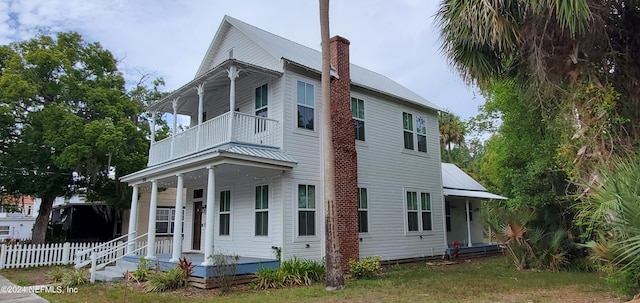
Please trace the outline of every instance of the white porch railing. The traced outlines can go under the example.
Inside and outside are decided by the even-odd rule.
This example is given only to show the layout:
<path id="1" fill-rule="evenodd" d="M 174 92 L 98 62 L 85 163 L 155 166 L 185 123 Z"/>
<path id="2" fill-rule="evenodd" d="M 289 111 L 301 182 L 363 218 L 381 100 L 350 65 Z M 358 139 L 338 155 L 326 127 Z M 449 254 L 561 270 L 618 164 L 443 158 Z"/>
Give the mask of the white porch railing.
<path id="1" fill-rule="evenodd" d="M 230 122 L 229 124 L 230 113 L 226 113 L 206 121 L 172 137 L 166 138 L 153 144 L 150 148 L 148 166 L 154 165 L 168 161 L 190 154 L 230 142 L 235 142 L 269 146 L 277 146 L 278 139 L 277 134 L 277 126 L 279 122 L 276 120 L 244 114 L 237 112 L 234 113 L 234 121 L 230 139 L 229 135 Z"/>

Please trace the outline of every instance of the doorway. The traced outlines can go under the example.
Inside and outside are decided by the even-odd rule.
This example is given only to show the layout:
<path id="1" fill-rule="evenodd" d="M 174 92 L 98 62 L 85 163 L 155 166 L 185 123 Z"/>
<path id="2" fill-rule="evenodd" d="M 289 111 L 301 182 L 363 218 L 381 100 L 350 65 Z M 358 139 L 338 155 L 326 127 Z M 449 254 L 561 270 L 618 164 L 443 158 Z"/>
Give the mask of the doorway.
<path id="1" fill-rule="evenodd" d="M 201 232 L 202 224 L 203 202 L 199 201 L 194 203 L 193 226 L 193 233 L 192 250 L 201 250 Z"/>

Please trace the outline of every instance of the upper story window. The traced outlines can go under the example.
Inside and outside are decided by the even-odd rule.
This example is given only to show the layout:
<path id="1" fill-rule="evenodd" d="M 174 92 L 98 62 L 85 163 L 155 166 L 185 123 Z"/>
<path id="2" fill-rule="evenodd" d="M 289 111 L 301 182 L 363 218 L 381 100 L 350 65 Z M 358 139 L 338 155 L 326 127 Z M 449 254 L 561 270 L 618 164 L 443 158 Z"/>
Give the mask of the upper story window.
<path id="1" fill-rule="evenodd" d="M 297 81 L 297 106 L 298 124 L 298 128 L 314 130 L 314 103 L 315 94 L 314 85 L 300 81 Z"/>
<path id="2" fill-rule="evenodd" d="M 420 152 L 427 152 L 426 122 L 426 118 L 424 116 L 416 115 L 414 121 L 414 115 L 410 113 L 403 112 L 403 128 L 404 148 L 407 149 L 416 150 Z"/>
<path id="3" fill-rule="evenodd" d="M 261 117 L 267 117 L 268 115 L 268 108 L 267 110 L 268 102 L 268 88 L 267 84 L 265 84 L 261 86 L 256 88 L 255 93 L 255 115 Z"/>
<path id="4" fill-rule="evenodd" d="M 355 136 L 356 140 L 365 141 L 365 125 L 364 104 L 364 100 L 353 97 L 351 99 L 351 109 L 353 120 L 354 118 Z"/>

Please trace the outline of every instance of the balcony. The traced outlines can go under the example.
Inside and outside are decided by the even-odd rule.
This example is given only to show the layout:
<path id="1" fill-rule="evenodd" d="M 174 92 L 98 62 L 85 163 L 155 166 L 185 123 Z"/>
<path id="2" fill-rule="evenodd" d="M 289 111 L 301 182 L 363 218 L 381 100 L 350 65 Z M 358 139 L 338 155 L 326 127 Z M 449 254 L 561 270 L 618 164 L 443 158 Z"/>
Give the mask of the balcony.
<path id="1" fill-rule="evenodd" d="M 228 112 L 204 122 L 176 135 L 151 144 L 149 153 L 148 166 L 152 166 L 183 157 L 192 154 L 228 143 L 237 143 L 259 145 L 273 147 L 278 147 L 278 121 L 271 119 L 249 115 L 238 112 L 233 113 L 233 119 L 231 119 L 231 114 Z"/>

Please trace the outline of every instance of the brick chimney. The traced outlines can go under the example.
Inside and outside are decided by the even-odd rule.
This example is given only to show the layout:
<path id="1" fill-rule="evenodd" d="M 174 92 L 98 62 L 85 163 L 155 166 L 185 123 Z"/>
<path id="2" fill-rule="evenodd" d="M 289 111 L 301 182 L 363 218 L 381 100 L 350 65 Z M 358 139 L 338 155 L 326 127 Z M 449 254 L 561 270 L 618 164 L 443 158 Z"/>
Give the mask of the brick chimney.
<path id="1" fill-rule="evenodd" d="M 354 122 L 352 117 L 350 105 L 350 87 L 351 83 L 350 76 L 349 47 L 350 42 L 342 37 L 336 36 L 330 39 L 330 60 L 332 68 L 336 70 L 338 77 L 331 79 L 330 100 L 331 106 L 334 152 L 335 160 L 335 175 L 336 205 L 342 268 L 348 271 L 348 261 L 352 259 L 359 260 L 358 202 L 357 197 L 358 187 L 357 158 L 355 142 Z"/>

